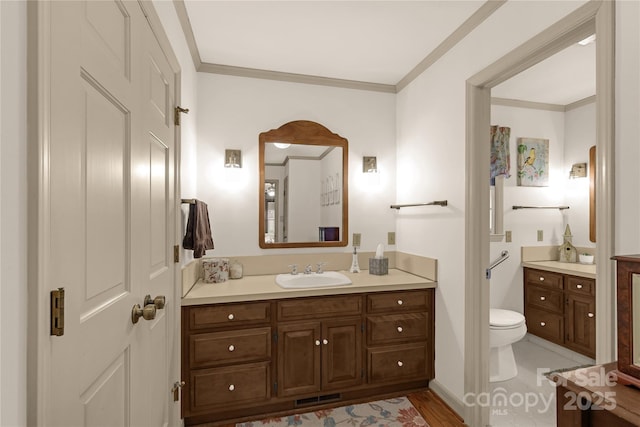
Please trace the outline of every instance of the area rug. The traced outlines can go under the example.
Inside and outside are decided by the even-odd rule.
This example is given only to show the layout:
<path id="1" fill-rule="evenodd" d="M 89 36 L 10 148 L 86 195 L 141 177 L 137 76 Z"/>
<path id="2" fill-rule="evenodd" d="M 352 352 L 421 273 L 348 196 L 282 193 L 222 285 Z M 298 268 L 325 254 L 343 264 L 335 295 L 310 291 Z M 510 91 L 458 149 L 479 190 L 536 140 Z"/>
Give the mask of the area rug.
<path id="1" fill-rule="evenodd" d="M 291 426 L 314 427 L 353 426 L 382 427 L 428 427 L 428 424 L 405 396 L 400 398 L 388 399 L 366 403 L 316 411 L 293 415 L 236 424 L 236 427 L 286 427 Z"/>

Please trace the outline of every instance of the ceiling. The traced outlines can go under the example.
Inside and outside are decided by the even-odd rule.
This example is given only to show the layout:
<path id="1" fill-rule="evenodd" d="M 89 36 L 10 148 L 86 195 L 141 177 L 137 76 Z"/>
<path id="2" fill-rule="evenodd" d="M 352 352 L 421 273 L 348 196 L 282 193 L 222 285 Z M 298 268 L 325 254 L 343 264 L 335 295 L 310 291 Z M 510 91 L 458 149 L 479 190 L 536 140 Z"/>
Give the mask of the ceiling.
<path id="1" fill-rule="evenodd" d="M 444 44 L 454 32 L 482 14 L 486 2 L 482 0 L 370 1 L 366 0 L 344 1 L 242 1 L 184 0 L 183 5 L 190 24 L 196 49 L 202 63 L 238 68 L 377 84 L 394 87 L 405 78 L 426 58 Z M 495 88 L 491 95 L 497 97 L 562 105 L 566 105 L 595 94 L 595 45 L 570 47 Z"/>

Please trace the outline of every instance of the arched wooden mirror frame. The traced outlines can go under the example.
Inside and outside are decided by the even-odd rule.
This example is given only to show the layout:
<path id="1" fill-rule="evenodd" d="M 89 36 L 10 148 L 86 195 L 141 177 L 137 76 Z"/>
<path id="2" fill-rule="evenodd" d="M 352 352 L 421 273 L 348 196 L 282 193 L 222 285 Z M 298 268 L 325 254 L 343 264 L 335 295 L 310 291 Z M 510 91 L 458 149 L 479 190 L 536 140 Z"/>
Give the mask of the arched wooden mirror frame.
<path id="1" fill-rule="evenodd" d="M 287 123 L 276 129 L 259 134 L 259 189 L 258 193 L 259 203 L 259 246 L 264 249 L 279 248 L 325 247 L 333 247 L 348 246 L 348 204 L 349 200 L 348 193 L 348 140 L 332 132 L 324 126 L 316 122 L 304 120 L 300 120 Z M 342 171 L 340 195 L 342 210 L 342 221 L 339 232 L 339 241 L 302 241 L 265 243 L 265 199 L 264 194 L 265 178 L 265 143 L 282 143 L 317 146 L 328 146 L 342 148 Z M 320 195 L 320 183 L 318 183 L 318 195 Z M 321 204 L 318 200 L 318 209 Z"/>

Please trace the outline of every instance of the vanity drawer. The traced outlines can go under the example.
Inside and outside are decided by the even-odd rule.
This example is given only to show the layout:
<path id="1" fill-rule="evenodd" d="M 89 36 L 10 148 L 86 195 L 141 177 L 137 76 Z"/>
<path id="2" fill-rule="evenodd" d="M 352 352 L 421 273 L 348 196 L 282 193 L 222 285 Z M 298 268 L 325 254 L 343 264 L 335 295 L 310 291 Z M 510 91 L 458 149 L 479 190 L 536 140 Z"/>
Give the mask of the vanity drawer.
<path id="1" fill-rule="evenodd" d="M 346 295 L 342 296 L 321 297 L 304 299 L 294 299 L 282 300 L 277 303 L 277 312 L 278 320 L 296 320 L 314 318 L 332 318 L 338 316 L 360 315 L 362 312 L 362 297 L 357 295 Z"/>
<path id="2" fill-rule="evenodd" d="M 233 363 L 242 363 L 269 359 L 271 355 L 271 327 L 200 334 L 193 334 L 189 337 L 190 355 L 189 367 L 194 368 L 210 367 Z"/>
<path id="3" fill-rule="evenodd" d="M 367 319 L 367 341 L 368 345 L 374 345 L 423 340 L 427 339 L 428 324 L 426 313 L 411 313 L 409 314 L 391 315 L 369 316 Z"/>
<path id="4" fill-rule="evenodd" d="M 533 269 L 525 268 L 525 283 L 532 284 L 554 288 L 561 289 L 563 288 L 563 275 L 559 273 Z"/>
<path id="5" fill-rule="evenodd" d="M 190 406 L 193 414 L 217 406 L 236 406 L 246 403 L 252 403 L 269 400 L 270 396 L 270 363 L 263 363 L 211 369 L 191 371 L 190 380 Z"/>
<path id="6" fill-rule="evenodd" d="M 585 295 L 595 295 L 595 279 L 586 278 L 575 276 L 567 276 L 565 283 L 565 290 Z"/>
<path id="7" fill-rule="evenodd" d="M 528 332 L 556 343 L 563 344 L 563 338 L 564 324 L 563 315 L 548 312 L 526 306 L 525 311 L 526 323 Z"/>
<path id="8" fill-rule="evenodd" d="M 532 306 L 552 311 L 561 315 L 563 312 L 563 300 L 564 300 L 562 291 L 550 289 L 545 287 L 529 285 L 529 283 L 526 288 L 525 302 L 528 306 Z"/>
<path id="9" fill-rule="evenodd" d="M 368 313 L 375 313 L 413 311 L 430 311 L 432 308 L 432 291 L 421 290 L 419 291 L 387 292 L 383 293 L 367 295 L 367 309 Z"/>
<path id="10" fill-rule="evenodd" d="M 399 380 L 428 378 L 432 378 L 431 366 L 428 362 L 427 344 L 414 344 L 412 345 L 407 345 L 388 347 L 384 347 L 368 350 L 368 375 L 370 383 L 378 383 L 398 381 Z"/>
<path id="11" fill-rule="evenodd" d="M 253 324 L 266 323 L 270 322 L 271 316 L 271 304 L 268 302 L 257 302 L 253 303 L 230 304 L 218 305 L 189 307 L 189 329 L 194 330 L 225 326 L 239 326 Z"/>

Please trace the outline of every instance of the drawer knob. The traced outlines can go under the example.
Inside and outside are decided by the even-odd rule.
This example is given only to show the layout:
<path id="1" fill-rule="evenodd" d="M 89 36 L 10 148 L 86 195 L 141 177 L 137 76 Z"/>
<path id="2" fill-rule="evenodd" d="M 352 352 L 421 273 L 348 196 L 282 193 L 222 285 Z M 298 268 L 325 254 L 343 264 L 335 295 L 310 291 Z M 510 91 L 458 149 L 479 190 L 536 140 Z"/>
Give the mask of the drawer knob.
<path id="1" fill-rule="evenodd" d="M 402 301 L 401 299 L 397 301 L 398 306 L 399 305 L 403 305 L 403 299 Z"/>
<path id="2" fill-rule="evenodd" d="M 545 279 L 545 278 L 541 276 L 540 278 L 539 276 L 539 280 L 541 281 L 544 281 Z"/>
<path id="3" fill-rule="evenodd" d="M 231 386 L 230 384 L 228 388 L 229 390 L 230 391 L 234 391 L 235 389 L 235 387 L 232 383 Z"/>
<path id="4" fill-rule="evenodd" d="M 323 341 L 322 341 L 324 345 L 327 345 L 328 344 L 328 340 L 327 339 L 323 339 Z"/>
<path id="5" fill-rule="evenodd" d="M 577 284 L 576 287 L 578 289 L 582 289 L 583 287 L 583 285 L 581 284 Z"/>
<path id="6" fill-rule="evenodd" d="M 588 317 L 591 318 L 593 318 L 595 316 L 594 313 L 590 313 L 592 312 L 588 313 Z"/>
<path id="7" fill-rule="evenodd" d="M 546 327 L 546 323 L 544 322 L 540 322 L 540 326 L 544 327 L 545 325 Z"/>
<path id="8" fill-rule="evenodd" d="M 320 341 L 321 340 L 316 340 L 315 343 L 316 346 L 319 346 L 321 344 Z"/>
<path id="9" fill-rule="evenodd" d="M 402 326 L 398 326 L 397 329 L 398 333 L 402 333 L 403 331 L 403 330 Z"/>
<path id="10" fill-rule="evenodd" d="M 235 346 L 233 345 L 229 345 L 228 350 L 229 352 L 233 352 L 235 350 Z"/>
<path id="11" fill-rule="evenodd" d="M 402 361 L 398 361 L 397 364 L 400 368 L 401 367 L 403 366 L 403 362 Z"/>
<path id="12" fill-rule="evenodd" d="M 546 297 L 545 296 L 541 296 L 540 299 L 541 301 L 545 301 L 546 299 Z"/>
<path id="13" fill-rule="evenodd" d="M 232 320 L 234 319 L 234 315 L 233 314 L 229 314 L 228 316 L 228 320 Z"/>

